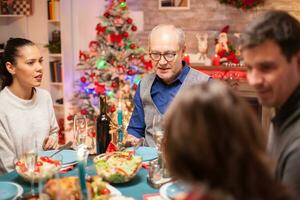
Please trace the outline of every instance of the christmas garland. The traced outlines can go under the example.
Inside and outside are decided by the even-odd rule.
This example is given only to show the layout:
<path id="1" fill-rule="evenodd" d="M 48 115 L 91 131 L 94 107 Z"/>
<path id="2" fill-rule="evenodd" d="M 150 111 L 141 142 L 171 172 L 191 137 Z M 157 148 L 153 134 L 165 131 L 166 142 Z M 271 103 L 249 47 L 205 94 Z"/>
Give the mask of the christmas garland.
<path id="1" fill-rule="evenodd" d="M 234 7 L 239 8 L 245 9 L 247 10 L 255 7 L 259 5 L 264 3 L 264 0 L 219 0 L 220 3 L 223 4 L 229 5 Z"/>

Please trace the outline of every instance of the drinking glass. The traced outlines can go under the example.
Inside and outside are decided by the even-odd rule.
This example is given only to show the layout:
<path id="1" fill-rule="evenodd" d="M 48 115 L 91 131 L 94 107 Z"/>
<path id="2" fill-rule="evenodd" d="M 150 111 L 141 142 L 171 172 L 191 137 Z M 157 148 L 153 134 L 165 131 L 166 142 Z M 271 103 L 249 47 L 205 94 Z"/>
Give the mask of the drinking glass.
<path id="1" fill-rule="evenodd" d="M 75 135 L 76 145 L 77 146 L 81 144 L 85 144 L 86 143 L 87 133 L 87 120 L 85 116 L 81 115 L 75 115 L 74 118 L 74 123 L 73 130 Z"/>
<path id="2" fill-rule="evenodd" d="M 157 151 L 160 152 L 161 150 L 161 145 L 164 133 L 163 126 L 163 116 L 161 115 L 154 115 L 153 120 L 153 133 L 154 143 L 155 141 Z"/>
<path id="3" fill-rule="evenodd" d="M 34 196 L 35 195 L 34 186 L 35 168 L 38 156 L 38 153 L 37 138 L 35 134 L 33 137 L 28 136 L 24 135 L 26 136 L 22 136 L 22 158 L 28 171 L 29 175 L 32 178 L 30 179 L 31 185 L 31 189 L 30 191 L 32 196 Z"/>

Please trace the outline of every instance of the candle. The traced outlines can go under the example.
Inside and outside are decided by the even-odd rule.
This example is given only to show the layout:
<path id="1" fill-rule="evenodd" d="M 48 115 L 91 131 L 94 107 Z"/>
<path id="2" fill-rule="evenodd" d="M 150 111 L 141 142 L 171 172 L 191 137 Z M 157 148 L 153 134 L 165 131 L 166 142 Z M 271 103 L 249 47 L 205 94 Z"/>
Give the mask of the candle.
<path id="1" fill-rule="evenodd" d="M 212 59 L 212 65 L 215 66 L 219 66 L 220 64 L 220 58 L 218 54 L 215 54 Z"/>
<path id="2" fill-rule="evenodd" d="M 185 63 L 189 65 L 190 63 L 190 58 L 188 54 L 184 54 L 184 58 L 183 59 Z"/>
<path id="3" fill-rule="evenodd" d="M 119 99 L 117 112 L 118 114 L 118 143 L 121 144 L 123 140 L 123 121 L 122 117 L 123 119 L 122 112 L 123 112 L 122 109 L 122 105 L 120 100 Z"/>
<path id="4" fill-rule="evenodd" d="M 80 185 L 81 189 L 82 197 L 84 200 L 88 200 L 88 192 L 86 182 L 86 173 L 85 168 L 87 160 L 88 154 L 87 146 L 83 144 L 82 144 L 78 146 L 77 151 L 78 168 L 79 172 L 79 177 Z"/>

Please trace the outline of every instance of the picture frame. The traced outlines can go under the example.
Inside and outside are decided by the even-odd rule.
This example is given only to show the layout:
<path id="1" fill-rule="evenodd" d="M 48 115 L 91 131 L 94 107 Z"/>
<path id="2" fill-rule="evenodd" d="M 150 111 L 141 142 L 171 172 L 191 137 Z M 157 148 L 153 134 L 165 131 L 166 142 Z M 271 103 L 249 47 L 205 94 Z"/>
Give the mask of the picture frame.
<path id="1" fill-rule="evenodd" d="M 0 0 L 0 14 L 3 15 L 23 15 L 27 16 L 32 15 L 32 0 Z"/>
<path id="2" fill-rule="evenodd" d="M 158 0 L 159 4 L 159 10 L 185 10 L 190 9 L 190 0 Z"/>

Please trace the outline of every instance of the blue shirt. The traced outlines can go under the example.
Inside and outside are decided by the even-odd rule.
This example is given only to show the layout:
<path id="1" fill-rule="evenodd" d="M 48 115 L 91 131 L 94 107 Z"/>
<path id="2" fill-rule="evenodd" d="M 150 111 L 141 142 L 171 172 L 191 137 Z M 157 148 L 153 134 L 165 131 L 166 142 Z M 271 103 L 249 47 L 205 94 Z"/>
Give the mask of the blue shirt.
<path id="1" fill-rule="evenodd" d="M 185 79 L 190 69 L 190 67 L 185 64 L 181 72 L 178 76 L 171 84 L 167 85 L 157 76 L 154 81 L 151 88 L 151 96 L 155 105 L 158 109 L 161 114 L 164 114 L 168 107 L 170 103 L 173 99 L 177 93 Z M 140 84 L 134 97 L 134 105 L 135 105 L 129 124 L 127 128 L 128 133 L 136 137 L 140 138 L 145 136 L 145 130 L 146 126 L 144 118 L 144 111 L 142 101 L 140 95 Z"/>

